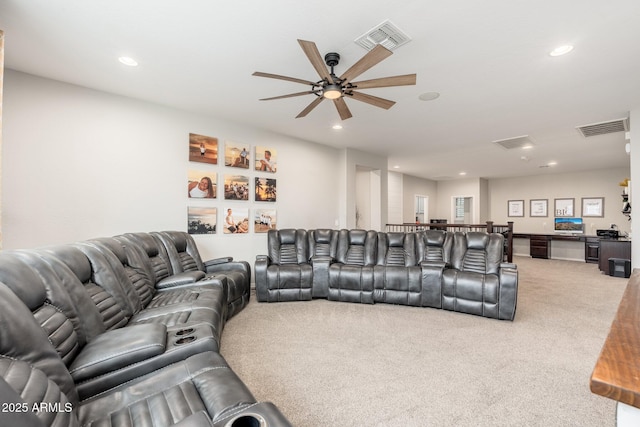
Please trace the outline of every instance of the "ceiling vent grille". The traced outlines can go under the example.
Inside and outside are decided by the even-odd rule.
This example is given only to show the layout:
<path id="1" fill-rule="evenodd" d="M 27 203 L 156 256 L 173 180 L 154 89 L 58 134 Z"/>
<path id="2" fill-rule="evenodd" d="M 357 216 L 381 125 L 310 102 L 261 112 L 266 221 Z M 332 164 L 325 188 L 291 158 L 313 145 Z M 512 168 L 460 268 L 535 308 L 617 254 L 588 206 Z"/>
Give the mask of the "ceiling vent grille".
<path id="1" fill-rule="evenodd" d="M 624 118 L 606 122 L 597 123 L 575 127 L 585 138 L 594 136 L 607 134 L 619 132 L 625 132 L 629 130 L 628 119 Z"/>
<path id="2" fill-rule="evenodd" d="M 532 139 L 527 135 L 505 139 L 493 141 L 492 142 L 499 145 L 505 149 L 512 149 L 532 147 L 534 144 Z"/>
<path id="3" fill-rule="evenodd" d="M 392 51 L 412 40 L 410 37 L 391 22 L 387 20 L 366 32 L 355 40 L 355 43 L 369 51 L 379 44 Z"/>

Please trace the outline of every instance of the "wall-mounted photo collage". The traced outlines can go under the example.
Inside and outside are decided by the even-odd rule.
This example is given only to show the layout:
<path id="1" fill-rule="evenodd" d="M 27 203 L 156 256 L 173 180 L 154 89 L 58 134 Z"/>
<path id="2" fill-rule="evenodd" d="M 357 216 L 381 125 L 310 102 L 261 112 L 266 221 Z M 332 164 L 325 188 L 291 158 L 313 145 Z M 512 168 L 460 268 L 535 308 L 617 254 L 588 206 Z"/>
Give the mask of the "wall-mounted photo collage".
<path id="1" fill-rule="evenodd" d="M 187 210 L 187 229 L 190 234 L 218 234 L 218 224 L 223 234 L 265 233 L 270 229 L 275 229 L 277 225 L 277 212 L 273 204 L 269 209 L 265 206 L 277 202 L 277 150 L 269 146 L 254 146 L 232 140 L 219 142 L 219 138 L 193 133 L 189 133 L 189 161 L 199 163 L 187 169 L 187 196 L 189 203 Z M 223 150 L 223 159 L 218 163 L 219 151 Z M 259 203 L 253 210 L 253 202 Z"/>

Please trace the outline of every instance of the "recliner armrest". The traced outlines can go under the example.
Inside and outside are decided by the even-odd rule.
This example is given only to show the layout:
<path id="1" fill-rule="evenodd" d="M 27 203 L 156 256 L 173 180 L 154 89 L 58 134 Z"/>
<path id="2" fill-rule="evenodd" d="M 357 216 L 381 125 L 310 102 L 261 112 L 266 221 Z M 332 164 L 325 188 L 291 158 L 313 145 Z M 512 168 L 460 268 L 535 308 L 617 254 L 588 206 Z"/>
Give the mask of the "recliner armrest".
<path id="1" fill-rule="evenodd" d="M 167 337 L 166 326 L 161 324 L 140 324 L 124 328 L 111 330 L 97 336 L 87 344 L 74 360 L 69 368 L 70 374 L 76 383 L 100 376 L 158 355 L 165 351 Z"/>
<path id="2" fill-rule="evenodd" d="M 440 261 L 421 261 L 419 264 L 422 274 L 421 287 L 422 285 L 421 306 L 426 307 L 442 308 L 442 282 L 443 272 L 450 266 L 448 263 Z"/>
<path id="3" fill-rule="evenodd" d="M 437 268 L 443 269 L 448 268 L 451 266 L 449 264 L 445 262 L 433 261 L 421 261 L 419 264 L 420 267 Z"/>
<path id="4" fill-rule="evenodd" d="M 187 272 L 184 272 L 169 276 L 156 283 L 156 289 L 164 289 L 187 285 L 193 284 L 205 278 L 206 274 L 201 271 L 191 271 Z"/>
<path id="5" fill-rule="evenodd" d="M 221 257 L 219 258 L 211 259 L 204 262 L 205 269 L 209 266 L 218 265 L 216 264 L 221 264 L 233 261 L 233 257 Z"/>
<path id="6" fill-rule="evenodd" d="M 517 265 L 513 263 L 512 263 L 502 262 L 504 263 L 500 263 L 500 268 L 508 268 L 517 269 Z"/>

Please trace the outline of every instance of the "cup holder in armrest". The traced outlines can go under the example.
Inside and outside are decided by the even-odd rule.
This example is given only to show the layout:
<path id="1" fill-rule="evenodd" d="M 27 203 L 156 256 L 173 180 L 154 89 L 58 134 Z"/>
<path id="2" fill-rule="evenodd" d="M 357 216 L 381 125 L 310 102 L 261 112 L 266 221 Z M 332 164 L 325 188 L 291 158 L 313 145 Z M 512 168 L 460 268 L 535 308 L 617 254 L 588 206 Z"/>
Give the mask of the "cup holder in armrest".
<path id="1" fill-rule="evenodd" d="M 175 345 L 181 345 L 192 342 L 196 340 L 196 336 L 192 335 L 188 335 L 190 336 L 184 336 L 180 338 L 175 341 Z"/>
<path id="2" fill-rule="evenodd" d="M 267 422 L 264 417 L 258 414 L 254 413 L 244 413 L 233 418 L 226 423 L 224 427 L 266 427 L 268 426 Z"/>
<path id="3" fill-rule="evenodd" d="M 193 328 L 184 328 L 186 329 L 181 329 L 176 332 L 175 334 L 178 336 L 189 335 L 193 333 L 195 329 Z"/>

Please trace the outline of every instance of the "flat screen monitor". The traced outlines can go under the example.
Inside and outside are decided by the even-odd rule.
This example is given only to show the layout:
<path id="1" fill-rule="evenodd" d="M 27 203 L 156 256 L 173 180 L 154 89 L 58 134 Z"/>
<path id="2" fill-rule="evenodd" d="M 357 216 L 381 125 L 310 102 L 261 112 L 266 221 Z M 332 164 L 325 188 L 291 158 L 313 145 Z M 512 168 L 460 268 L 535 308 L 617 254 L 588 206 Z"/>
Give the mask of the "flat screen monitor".
<path id="1" fill-rule="evenodd" d="M 556 217 L 554 220 L 554 231 L 560 233 L 566 233 L 570 234 L 579 233 L 583 233 L 583 219 L 574 217 L 570 218 L 564 217 Z"/>

